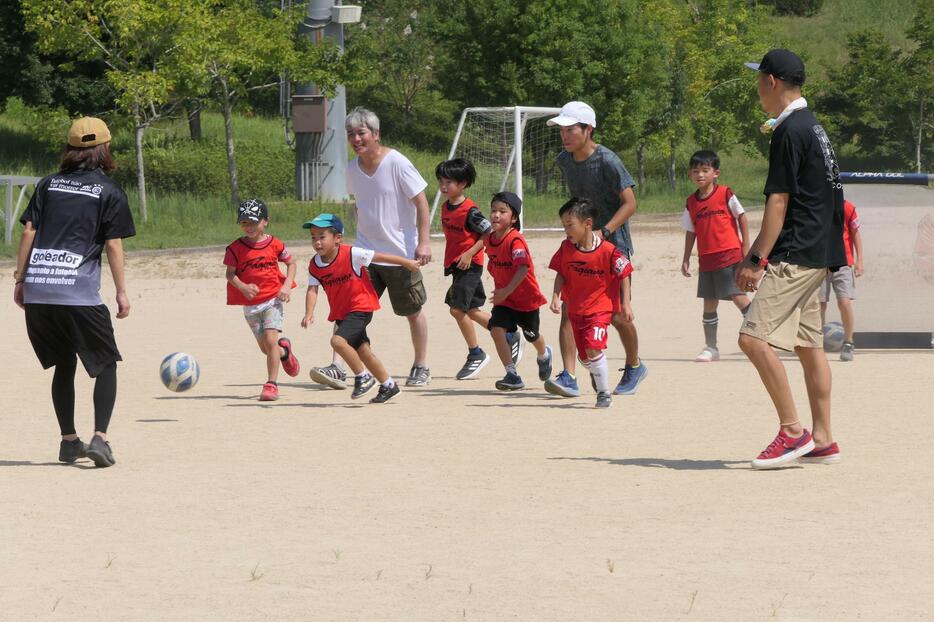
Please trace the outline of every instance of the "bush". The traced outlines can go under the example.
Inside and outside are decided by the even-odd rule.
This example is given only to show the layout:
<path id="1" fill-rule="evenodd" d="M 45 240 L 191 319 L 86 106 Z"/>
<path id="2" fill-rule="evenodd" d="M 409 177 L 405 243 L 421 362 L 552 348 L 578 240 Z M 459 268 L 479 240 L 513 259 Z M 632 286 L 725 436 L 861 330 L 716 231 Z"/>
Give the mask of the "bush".
<path id="1" fill-rule="evenodd" d="M 823 4 L 823 0 L 765 0 L 765 4 L 773 6 L 777 15 L 786 16 L 790 16 L 809 17 L 817 14 L 820 10 Z"/>

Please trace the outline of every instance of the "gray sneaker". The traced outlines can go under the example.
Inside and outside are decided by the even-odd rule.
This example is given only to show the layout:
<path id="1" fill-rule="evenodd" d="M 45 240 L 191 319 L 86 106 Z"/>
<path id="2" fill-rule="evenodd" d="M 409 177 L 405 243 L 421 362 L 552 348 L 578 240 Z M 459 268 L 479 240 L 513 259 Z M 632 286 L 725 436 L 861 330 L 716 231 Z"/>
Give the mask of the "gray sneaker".
<path id="1" fill-rule="evenodd" d="M 91 459 L 97 467 L 106 467 L 113 466 L 116 462 L 109 442 L 105 441 L 99 436 L 95 435 L 87 448 L 86 453 L 87 457 Z"/>
<path id="2" fill-rule="evenodd" d="M 346 372 L 340 367 L 332 363 L 332 364 L 325 367 L 313 367 L 309 372 L 310 378 L 317 383 L 325 385 L 335 389 L 346 389 Z"/>
<path id="3" fill-rule="evenodd" d="M 456 375 L 456 380 L 463 380 L 475 378 L 486 365 L 490 362 L 491 358 L 486 352 L 481 350 L 480 354 L 476 355 L 468 355 L 466 361 L 460 371 Z"/>
<path id="4" fill-rule="evenodd" d="M 840 360 L 846 362 L 853 361 L 854 357 L 854 344 L 850 342 L 844 342 L 841 349 L 840 356 L 839 355 Z"/>
<path id="5" fill-rule="evenodd" d="M 496 389 L 503 391 L 511 391 L 520 390 L 525 387 L 524 383 L 519 375 L 508 371 L 505 376 L 500 380 L 496 381 L 495 385 Z"/>
<path id="6" fill-rule="evenodd" d="M 378 383 L 374 377 L 368 373 L 363 376 L 356 376 L 354 380 L 355 380 L 354 388 L 350 398 L 354 399 L 359 399 L 375 388 Z"/>
<path id="7" fill-rule="evenodd" d="M 429 368 L 421 365 L 413 365 L 410 371 L 410 373 L 406 380 L 406 386 L 427 386 L 431 380 L 431 376 Z"/>
<path id="8" fill-rule="evenodd" d="M 608 408 L 612 403 L 612 398 L 609 392 L 598 392 L 595 407 L 598 408 Z"/>
<path id="9" fill-rule="evenodd" d="M 86 457 L 88 446 L 79 439 L 71 441 L 61 440 L 60 444 L 59 461 L 67 463 L 72 463 L 81 458 Z"/>

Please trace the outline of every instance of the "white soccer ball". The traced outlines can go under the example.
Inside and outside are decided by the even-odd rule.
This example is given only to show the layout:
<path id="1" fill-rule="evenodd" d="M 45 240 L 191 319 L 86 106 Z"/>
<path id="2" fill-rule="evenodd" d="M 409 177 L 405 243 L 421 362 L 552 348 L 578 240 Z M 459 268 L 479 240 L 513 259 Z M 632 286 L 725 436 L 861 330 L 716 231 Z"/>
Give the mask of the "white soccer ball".
<path id="1" fill-rule="evenodd" d="M 841 350 L 844 340 L 844 329 L 842 323 L 834 321 L 828 323 L 823 326 L 823 342 L 824 350 L 830 352 L 836 352 Z"/>
<path id="2" fill-rule="evenodd" d="M 189 354 L 182 352 L 176 352 L 165 357 L 160 366 L 160 378 L 165 387 L 174 392 L 183 392 L 189 390 L 197 384 L 200 376 L 200 369 L 196 360 Z"/>

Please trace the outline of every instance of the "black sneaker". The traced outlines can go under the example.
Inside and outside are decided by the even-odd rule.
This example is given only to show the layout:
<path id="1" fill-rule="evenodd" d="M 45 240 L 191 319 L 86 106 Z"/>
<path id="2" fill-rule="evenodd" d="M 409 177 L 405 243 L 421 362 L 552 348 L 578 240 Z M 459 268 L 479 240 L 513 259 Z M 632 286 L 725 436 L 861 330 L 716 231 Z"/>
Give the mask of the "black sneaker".
<path id="1" fill-rule="evenodd" d="M 475 378 L 479 373 L 489 362 L 492 358 L 486 352 L 481 350 L 480 354 L 474 355 L 468 355 L 466 361 L 460 371 L 456 375 L 456 380 L 463 380 Z"/>
<path id="2" fill-rule="evenodd" d="M 598 408 L 608 408 L 612 403 L 612 395 L 608 392 L 598 392 L 595 407 Z"/>
<path id="3" fill-rule="evenodd" d="M 523 354 L 522 341 L 522 332 L 519 330 L 506 334 L 507 343 L 510 345 L 511 355 L 513 365 L 517 365 L 521 359 Z"/>
<path id="4" fill-rule="evenodd" d="M 508 371 L 505 376 L 500 380 L 496 381 L 495 385 L 496 389 L 503 391 L 511 391 L 523 389 L 525 385 L 519 375 Z"/>
<path id="5" fill-rule="evenodd" d="M 90 443 L 87 447 L 86 456 L 92 460 L 97 467 L 106 467 L 113 466 L 116 462 L 109 442 L 105 441 L 99 436 L 95 435 Z"/>
<path id="6" fill-rule="evenodd" d="M 381 384 L 379 386 L 378 394 L 370 400 L 370 403 L 384 403 L 402 391 L 396 382 L 392 387 L 388 388 Z"/>
<path id="7" fill-rule="evenodd" d="M 538 368 L 539 380 L 545 381 L 550 378 L 552 371 L 553 352 L 551 346 L 546 346 L 546 354 L 544 359 L 540 360 L 536 359 Z"/>
<path id="8" fill-rule="evenodd" d="M 410 373 L 406 380 L 406 386 L 425 386 L 429 384 L 431 380 L 430 369 L 421 365 L 413 365 L 410 371 Z"/>
<path id="9" fill-rule="evenodd" d="M 375 378 L 370 374 L 368 373 L 363 376 L 356 376 L 354 380 L 354 388 L 350 398 L 354 399 L 359 399 L 368 393 L 378 384 Z"/>
<path id="10" fill-rule="evenodd" d="M 79 459 L 87 456 L 87 452 L 88 446 L 79 439 L 71 441 L 61 440 L 60 444 L 59 461 L 67 463 L 72 463 Z"/>
<path id="11" fill-rule="evenodd" d="M 346 389 L 346 372 L 340 367 L 332 363 L 325 367 L 313 367 L 309 372 L 310 378 L 317 383 L 328 386 L 334 389 Z"/>

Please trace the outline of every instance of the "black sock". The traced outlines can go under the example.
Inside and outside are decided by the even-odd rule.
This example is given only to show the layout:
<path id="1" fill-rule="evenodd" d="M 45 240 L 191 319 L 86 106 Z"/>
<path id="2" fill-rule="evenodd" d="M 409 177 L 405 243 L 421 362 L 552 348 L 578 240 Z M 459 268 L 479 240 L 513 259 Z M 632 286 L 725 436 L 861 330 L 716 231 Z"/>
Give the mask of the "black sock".
<path id="1" fill-rule="evenodd" d="M 72 355 L 70 361 L 64 362 L 56 362 L 51 388 L 53 404 L 62 435 L 75 434 L 74 417 L 74 404 L 75 400 L 74 379 L 76 371 L 77 361 L 76 355 Z"/>
<path id="2" fill-rule="evenodd" d="M 95 417 L 95 430 L 106 434 L 109 424 L 115 403 L 117 388 L 117 383 L 116 362 L 112 363 L 99 374 L 96 379 L 93 393 L 93 397 Z"/>

